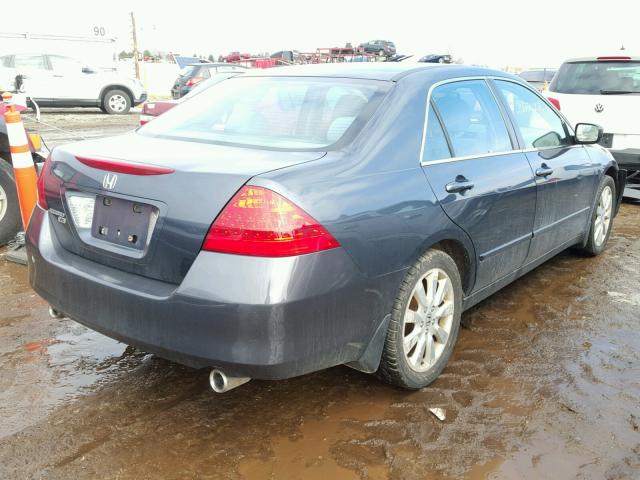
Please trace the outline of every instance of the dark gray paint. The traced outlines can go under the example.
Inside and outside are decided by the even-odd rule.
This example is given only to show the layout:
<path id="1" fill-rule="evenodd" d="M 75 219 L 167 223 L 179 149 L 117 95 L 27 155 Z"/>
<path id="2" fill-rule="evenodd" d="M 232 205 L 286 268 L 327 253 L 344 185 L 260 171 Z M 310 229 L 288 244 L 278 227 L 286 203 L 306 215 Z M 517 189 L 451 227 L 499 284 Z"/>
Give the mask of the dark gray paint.
<path id="1" fill-rule="evenodd" d="M 80 143 L 55 150 L 53 161 L 69 170 L 64 190 L 75 188 L 100 193 L 104 173 L 76 162 L 75 155 L 122 159 L 176 168 L 173 174 L 151 177 L 121 175 L 113 195 L 143 201 L 158 208 L 160 216 L 147 253 L 141 258 L 91 245 L 80 238 L 72 225 L 58 223 L 53 215 L 36 208 L 27 235 L 31 282 L 35 290 L 54 306 L 87 326 L 162 356 L 195 366 L 221 366 L 236 374 L 258 378 L 286 378 L 344 362 L 368 372 L 377 369 L 385 328 L 399 285 L 408 268 L 427 248 L 444 239 L 461 249 L 469 259 L 464 305 L 466 309 L 563 249 L 584 240 L 597 183 L 607 170 L 618 180 L 616 163 L 598 146 L 568 148 L 553 158 L 550 151 L 486 157 L 421 168 L 420 152 L 428 87 L 447 78 L 470 76 L 512 76 L 498 72 L 458 66 L 416 68 L 397 65 L 325 66 L 307 69 L 281 69 L 273 74 L 344 76 L 392 81 L 396 83 L 359 135 L 346 147 L 332 151 L 299 153 L 236 148 L 131 135 Z M 246 183 L 268 187 L 289 198 L 323 224 L 338 240 L 342 247 L 317 254 L 281 259 L 270 259 L 200 252 L 200 247 L 210 223 L 237 189 Z M 461 173 L 474 180 L 474 194 L 444 194 L 443 186 Z M 540 161 L 553 163 L 556 180 L 536 181 L 532 172 Z M 52 208 L 66 209 L 58 195 L 47 195 Z M 588 211 L 580 211 L 587 201 Z"/>

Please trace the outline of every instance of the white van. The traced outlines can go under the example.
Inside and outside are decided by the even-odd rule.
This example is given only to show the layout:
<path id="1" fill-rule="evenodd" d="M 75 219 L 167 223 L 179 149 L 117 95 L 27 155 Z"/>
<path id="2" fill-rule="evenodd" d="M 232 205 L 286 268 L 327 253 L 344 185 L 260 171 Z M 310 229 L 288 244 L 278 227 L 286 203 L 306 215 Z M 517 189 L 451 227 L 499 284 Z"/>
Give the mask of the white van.
<path id="1" fill-rule="evenodd" d="M 629 177 L 636 175 L 635 181 L 640 181 L 640 57 L 622 56 L 602 56 L 572 59 L 565 61 L 553 79 L 546 94 L 549 99 L 574 125 L 578 122 L 594 123 L 602 126 L 605 131 L 601 144 L 610 150 L 620 166 L 628 170 Z"/>

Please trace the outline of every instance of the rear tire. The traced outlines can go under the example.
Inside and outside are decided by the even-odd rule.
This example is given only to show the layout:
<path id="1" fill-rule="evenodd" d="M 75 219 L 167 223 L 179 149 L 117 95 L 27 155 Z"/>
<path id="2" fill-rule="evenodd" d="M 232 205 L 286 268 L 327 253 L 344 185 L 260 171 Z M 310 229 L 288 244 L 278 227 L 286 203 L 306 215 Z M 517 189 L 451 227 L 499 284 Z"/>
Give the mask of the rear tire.
<path id="1" fill-rule="evenodd" d="M 452 353 L 458 334 L 462 309 L 462 301 L 463 293 L 459 271 L 453 259 L 441 250 L 429 250 L 409 270 L 399 289 L 393 309 L 378 374 L 385 381 L 396 386 L 413 390 L 425 387 L 434 381 L 445 367 Z"/>
<path id="2" fill-rule="evenodd" d="M 613 214 L 615 210 L 616 192 L 616 188 L 615 183 L 610 176 L 605 175 L 601 181 L 596 197 L 596 204 L 592 214 L 588 235 L 587 244 L 581 249 L 586 255 L 595 256 L 603 252 L 606 247 L 611 231 L 613 220 Z"/>
<path id="3" fill-rule="evenodd" d="M 14 238 L 21 229 L 22 225 L 16 188 L 11 165 L 0 157 L 0 245 L 4 245 Z"/>
<path id="4" fill-rule="evenodd" d="M 128 113 L 131 107 L 131 99 L 127 93 L 118 89 L 113 89 L 108 91 L 107 91 L 103 98 L 102 105 L 107 114 L 124 114 Z"/>

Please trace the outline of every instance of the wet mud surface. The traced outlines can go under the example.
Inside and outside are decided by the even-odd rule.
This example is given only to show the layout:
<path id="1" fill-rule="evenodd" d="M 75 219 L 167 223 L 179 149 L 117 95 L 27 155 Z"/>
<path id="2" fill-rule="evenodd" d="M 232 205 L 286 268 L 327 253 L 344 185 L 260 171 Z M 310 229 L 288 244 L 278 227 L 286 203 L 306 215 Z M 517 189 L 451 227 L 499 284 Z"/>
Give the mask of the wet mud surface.
<path id="1" fill-rule="evenodd" d="M 97 108 L 84 108 L 62 109 L 45 108 L 41 109 L 40 123 L 36 122 L 34 111 L 28 111 L 22 115 L 25 126 L 29 130 L 40 133 L 49 149 L 62 144 L 124 133 L 139 127 L 140 107 L 135 107 L 128 114 L 120 115 L 112 115 L 104 114 Z"/>
<path id="2" fill-rule="evenodd" d="M 371 376 L 341 367 L 281 382 L 253 381 L 224 395 L 214 394 L 208 386 L 208 371 L 190 369 L 127 347 L 68 320 L 51 320 L 45 303 L 29 288 L 26 267 L 0 261 L 0 479 L 107 479 L 512 479 L 527 478 L 640 479 L 640 204 L 625 204 L 617 218 L 607 251 L 598 258 L 584 258 L 569 249 L 464 314 L 463 325 L 452 360 L 439 379 L 423 391 L 407 392 L 389 387 Z M 446 419 L 440 422 L 428 409 L 437 407 L 446 410 Z"/>

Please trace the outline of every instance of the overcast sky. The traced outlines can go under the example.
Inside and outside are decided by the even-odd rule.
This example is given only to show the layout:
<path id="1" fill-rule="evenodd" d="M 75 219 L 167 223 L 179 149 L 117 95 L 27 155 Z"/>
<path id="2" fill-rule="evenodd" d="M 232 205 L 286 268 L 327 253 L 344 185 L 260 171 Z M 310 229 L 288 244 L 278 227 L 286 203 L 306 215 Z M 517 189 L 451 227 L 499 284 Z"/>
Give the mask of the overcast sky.
<path id="1" fill-rule="evenodd" d="M 351 0 L 296 1 L 292 0 L 252 1 L 241 0 L 172 2 L 164 0 L 112 0 L 108 2 L 32 0 L 5 6 L 14 12 L 11 22 L 3 21 L 0 32 L 11 31 L 79 35 L 93 35 L 95 26 L 103 27 L 107 36 L 118 37 L 118 50 L 130 48 L 129 11 L 136 13 L 140 49 L 217 55 L 239 50 L 254 53 L 290 49 L 313 51 L 317 47 L 343 46 L 347 41 L 354 44 L 373 39 L 388 39 L 395 42 L 399 53 L 449 53 L 469 64 L 483 64 L 495 67 L 553 67 L 570 57 L 615 53 L 623 43 L 629 53 L 640 53 L 640 36 L 637 24 L 640 13 L 640 0 L 610 0 L 604 1 L 518 0 L 445 0 L 441 1 L 399 0 L 378 2 Z"/>

